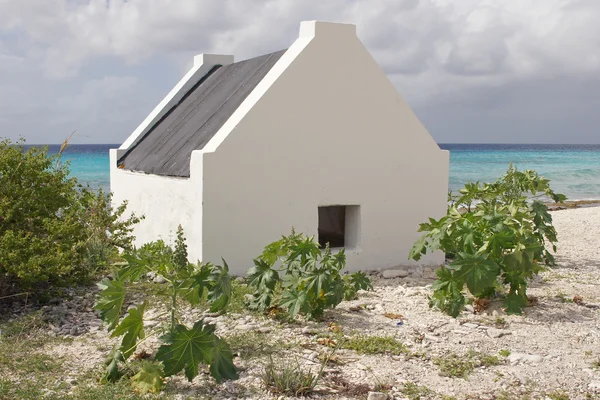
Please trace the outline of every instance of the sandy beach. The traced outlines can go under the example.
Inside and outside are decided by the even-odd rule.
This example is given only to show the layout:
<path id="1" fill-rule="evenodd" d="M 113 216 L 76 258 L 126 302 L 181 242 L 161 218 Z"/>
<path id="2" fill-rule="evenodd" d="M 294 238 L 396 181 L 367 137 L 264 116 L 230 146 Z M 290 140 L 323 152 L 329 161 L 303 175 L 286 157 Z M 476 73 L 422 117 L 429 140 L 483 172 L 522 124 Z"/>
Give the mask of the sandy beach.
<path id="1" fill-rule="evenodd" d="M 337 309 L 326 312 L 324 322 L 285 323 L 246 311 L 230 312 L 221 316 L 210 315 L 198 310 L 189 310 L 182 318 L 188 324 L 204 315 L 205 321 L 217 324 L 217 334 L 223 335 L 240 355 L 234 361 L 241 371 L 239 380 L 217 385 L 204 373 L 190 383 L 180 376 L 169 378 L 166 392 L 160 398 L 263 399 L 285 399 L 264 390 L 260 377 L 267 353 L 279 360 L 296 358 L 303 368 L 317 372 L 322 357 L 332 352 L 327 339 L 337 340 L 331 330 L 341 330 L 347 337 L 368 336 L 392 337 L 404 348 L 395 354 L 365 354 L 349 349 L 339 349 L 335 355 L 336 362 L 328 365 L 313 398 L 342 399 L 366 399 L 369 391 L 379 391 L 388 398 L 401 399 L 587 399 L 600 399 L 600 206 L 553 211 L 552 215 L 559 237 L 557 265 L 544 272 L 531 283 L 528 293 L 534 300 L 523 316 L 506 316 L 499 300 L 477 315 L 471 306 L 455 319 L 429 308 L 427 297 L 431 292 L 434 270 L 413 268 L 401 277 L 386 279 L 380 270 L 371 272 L 375 291 L 361 292 L 357 300 L 341 303 Z M 92 378 L 102 370 L 104 358 L 114 343 L 92 310 L 95 295 L 90 291 L 74 291 L 72 299 L 42 309 L 43 317 L 51 322 L 45 328 L 54 339 L 35 351 L 61 361 L 63 366 L 57 378 L 61 386 L 55 393 L 69 392 L 75 395 L 87 385 L 98 385 Z M 464 376 L 453 376 L 443 369 L 444 362 L 455 372 L 466 367 Z M 140 349 L 157 349 L 156 339 L 150 339 Z M 11 376 L 13 380 L 23 382 L 24 376 Z M 149 316 L 159 314 L 150 309 Z"/>

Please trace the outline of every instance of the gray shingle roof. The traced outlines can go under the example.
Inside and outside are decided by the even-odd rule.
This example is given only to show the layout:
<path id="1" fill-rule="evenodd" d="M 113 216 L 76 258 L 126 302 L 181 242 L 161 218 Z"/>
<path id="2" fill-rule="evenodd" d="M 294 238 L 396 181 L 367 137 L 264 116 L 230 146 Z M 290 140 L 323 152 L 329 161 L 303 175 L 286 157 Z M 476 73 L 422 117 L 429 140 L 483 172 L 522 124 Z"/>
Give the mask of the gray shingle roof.
<path id="1" fill-rule="evenodd" d="M 156 123 L 143 131 L 118 162 L 124 169 L 169 176 L 190 177 L 191 151 L 203 148 L 264 77 L 286 50 L 276 52 L 224 66 L 216 66 L 197 82 L 180 101 L 167 104 L 168 112 Z"/>

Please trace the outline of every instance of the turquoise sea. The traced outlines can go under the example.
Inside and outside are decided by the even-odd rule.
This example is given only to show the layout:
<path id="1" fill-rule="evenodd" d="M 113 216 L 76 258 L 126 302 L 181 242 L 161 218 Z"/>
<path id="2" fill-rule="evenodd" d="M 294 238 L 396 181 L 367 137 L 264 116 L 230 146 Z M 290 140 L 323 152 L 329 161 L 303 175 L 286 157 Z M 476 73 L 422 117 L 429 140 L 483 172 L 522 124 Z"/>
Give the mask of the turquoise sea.
<path id="1" fill-rule="evenodd" d="M 545 145 L 523 144 L 440 144 L 440 148 L 450 150 L 450 169 L 449 188 L 454 191 L 469 181 L 491 181 L 502 175 L 510 163 L 516 164 L 519 169 L 533 169 L 551 180 L 551 185 L 557 192 L 564 193 L 570 200 L 593 199 L 600 199 L 600 145 Z M 108 149 L 119 147 L 119 145 L 69 145 L 63 154 L 63 158 L 70 161 L 71 173 L 85 183 L 97 188 L 109 189 L 109 162 Z M 60 145 L 50 145 L 49 152 L 59 151 Z"/>

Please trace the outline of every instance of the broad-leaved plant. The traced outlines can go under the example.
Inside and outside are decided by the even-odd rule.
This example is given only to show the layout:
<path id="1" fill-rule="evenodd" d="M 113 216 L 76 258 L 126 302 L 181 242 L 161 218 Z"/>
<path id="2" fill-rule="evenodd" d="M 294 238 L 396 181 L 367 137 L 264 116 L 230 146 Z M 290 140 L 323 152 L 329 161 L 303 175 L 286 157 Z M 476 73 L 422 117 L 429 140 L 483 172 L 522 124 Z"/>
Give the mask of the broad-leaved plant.
<path id="1" fill-rule="evenodd" d="M 323 250 L 313 237 L 297 234 L 292 230 L 291 234 L 266 246 L 262 254 L 254 260 L 254 266 L 247 271 L 249 286 L 254 289 L 253 299 L 250 306 L 261 311 L 268 309 L 271 305 L 276 305 L 287 310 L 291 319 L 300 313 L 310 319 L 320 317 L 326 308 L 335 308 L 343 299 L 353 299 L 359 289 L 368 290 L 373 288 L 369 279 L 362 271 L 346 275 L 341 274 L 346 264 L 346 256 L 343 248 L 334 254 L 327 245 Z"/>
<path id="2" fill-rule="evenodd" d="M 153 335 L 162 334 L 160 338 L 163 344 L 159 347 L 153 364 L 146 363 L 140 371 L 132 377 L 133 386 L 142 392 L 156 392 L 162 388 L 163 378 L 183 371 L 187 379 L 191 381 L 197 375 L 200 364 L 208 365 L 210 373 L 217 382 L 229 379 L 237 379 L 237 372 L 232 361 L 233 356 L 228 344 L 214 333 L 215 327 L 200 320 L 190 328 L 178 321 L 178 299 L 183 299 L 192 306 L 196 306 L 205 301 L 209 304 L 211 313 L 225 310 L 229 303 L 232 290 L 230 277 L 227 265 L 223 259 L 223 266 L 217 266 L 209 263 L 195 264 L 188 262 L 187 248 L 182 228 L 179 226 L 175 248 L 171 249 L 161 241 L 152 242 L 123 255 L 128 264 L 114 272 L 114 279 L 104 279 L 98 286 L 103 290 L 99 293 L 96 306 L 112 337 L 121 337 L 120 344 L 113 349 L 106 362 L 107 367 L 104 381 L 114 381 L 120 378 L 119 364 L 125 362 L 134 354 L 140 342 Z M 164 315 L 170 315 L 170 322 L 167 327 L 159 327 L 148 334 L 144 327 L 144 315 L 148 308 L 146 301 L 128 309 L 125 314 L 124 306 L 127 294 L 127 287 L 149 273 L 161 275 L 170 287 L 171 303 Z"/>
<path id="3" fill-rule="evenodd" d="M 555 193 L 549 186 L 549 180 L 530 170 L 520 172 L 511 164 L 507 172 L 494 183 L 469 183 L 455 196 L 450 195 L 447 215 L 439 219 L 430 218 L 429 222 L 420 224 L 419 232 L 425 232 L 412 248 L 409 257 L 418 261 L 423 254 L 442 250 L 451 261 L 448 266 L 442 266 L 437 272 L 437 279 L 433 285 L 433 294 L 430 298 L 430 304 L 455 317 L 460 313 L 466 302 L 463 290 L 465 286 L 476 298 L 492 298 L 500 287 L 507 287 L 507 293 L 503 300 L 507 314 L 520 314 L 529 301 L 526 294 L 527 281 L 543 270 L 544 266 L 556 263 L 550 250 L 556 251 L 557 234 L 547 207 L 541 200 L 545 197 L 559 203 L 567 199 L 564 195 Z"/>

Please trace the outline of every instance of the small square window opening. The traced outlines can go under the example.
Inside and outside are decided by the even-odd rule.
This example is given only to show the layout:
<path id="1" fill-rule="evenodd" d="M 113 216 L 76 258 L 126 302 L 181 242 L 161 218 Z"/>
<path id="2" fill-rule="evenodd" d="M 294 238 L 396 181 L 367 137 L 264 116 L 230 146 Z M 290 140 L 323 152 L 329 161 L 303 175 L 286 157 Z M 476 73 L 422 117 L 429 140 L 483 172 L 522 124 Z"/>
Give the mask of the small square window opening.
<path id="1" fill-rule="evenodd" d="M 356 205 L 331 205 L 329 206 L 320 206 L 318 209 L 318 240 L 323 249 L 328 242 L 330 248 L 354 248 L 358 247 L 360 235 L 360 207 Z"/>

